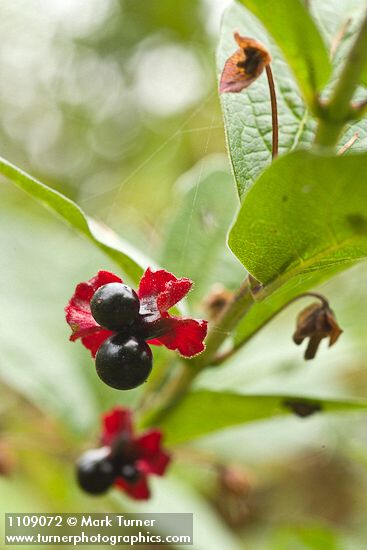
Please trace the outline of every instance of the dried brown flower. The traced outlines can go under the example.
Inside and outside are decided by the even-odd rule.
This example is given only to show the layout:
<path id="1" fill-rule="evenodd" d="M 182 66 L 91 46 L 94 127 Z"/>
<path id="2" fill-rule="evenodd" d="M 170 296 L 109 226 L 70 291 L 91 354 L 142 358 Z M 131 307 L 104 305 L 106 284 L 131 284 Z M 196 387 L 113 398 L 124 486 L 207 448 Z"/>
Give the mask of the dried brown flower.
<path id="1" fill-rule="evenodd" d="M 222 72 L 219 91 L 220 93 L 233 92 L 239 92 L 250 85 L 260 76 L 264 69 L 271 61 L 271 56 L 265 47 L 257 41 L 251 38 L 241 36 L 238 32 L 234 32 L 234 37 L 239 47 L 227 60 L 225 64 Z"/>
<path id="2" fill-rule="evenodd" d="M 325 338 L 329 338 L 329 347 L 335 343 L 343 331 L 339 326 L 333 313 L 326 301 L 321 303 L 314 303 L 302 310 L 297 319 L 297 326 L 293 338 L 294 342 L 299 346 L 305 338 L 310 338 L 304 355 L 305 359 L 309 360 L 314 358 L 317 352 L 321 340 Z"/>

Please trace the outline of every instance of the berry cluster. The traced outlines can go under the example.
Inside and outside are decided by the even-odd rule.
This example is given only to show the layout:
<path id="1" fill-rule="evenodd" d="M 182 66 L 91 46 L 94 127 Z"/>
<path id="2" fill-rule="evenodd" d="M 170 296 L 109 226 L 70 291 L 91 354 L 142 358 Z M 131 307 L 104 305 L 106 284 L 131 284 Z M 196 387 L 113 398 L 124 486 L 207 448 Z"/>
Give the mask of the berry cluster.
<path id="1" fill-rule="evenodd" d="M 66 320 L 72 330 L 70 341 L 80 340 L 96 359 L 96 369 L 99 376 L 105 383 L 114 388 L 123 390 L 135 388 L 146 380 L 152 370 L 152 353 L 149 345 L 162 345 L 171 350 L 175 350 L 185 357 L 192 357 L 205 349 L 204 341 L 207 331 L 207 321 L 171 315 L 168 311 L 185 297 L 192 287 L 192 281 L 186 278 L 176 278 L 173 274 L 163 270 L 154 271 L 148 267 L 142 277 L 136 292 L 124 283 L 117 275 L 106 271 L 100 271 L 89 280 L 78 284 L 73 295 L 66 306 Z"/>
<path id="2" fill-rule="evenodd" d="M 151 337 L 147 328 L 144 316 L 140 314 L 140 300 L 135 291 L 123 283 L 113 282 L 102 286 L 97 289 L 92 298 L 90 304 L 92 316 L 98 324 L 106 329 L 115 333 L 105 340 L 98 350 L 96 357 L 96 371 L 101 380 L 113 388 L 124 390 L 135 388 L 145 382 L 152 369 L 152 352 L 145 340 Z"/>
<path id="3" fill-rule="evenodd" d="M 134 485 L 140 480 L 140 474 L 134 463 L 134 457 L 122 449 L 118 452 L 113 452 L 108 446 L 97 449 L 93 449 L 86 452 L 80 457 L 77 463 L 77 477 L 79 485 L 84 491 L 94 495 L 99 495 L 104 493 L 113 486 L 118 478 L 122 478 L 128 483 Z"/>
<path id="4" fill-rule="evenodd" d="M 79 486 L 86 492 L 93 495 L 100 495 L 106 492 L 113 486 L 128 494 L 132 499 L 143 500 L 149 498 L 150 494 L 148 479 L 150 475 L 163 476 L 170 461 L 170 456 L 162 446 L 162 433 L 158 430 L 152 429 L 142 434 L 135 435 L 133 424 L 133 415 L 129 409 L 116 407 L 103 416 L 102 421 L 101 447 L 87 451 L 78 459 L 76 467 L 76 473 Z"/>

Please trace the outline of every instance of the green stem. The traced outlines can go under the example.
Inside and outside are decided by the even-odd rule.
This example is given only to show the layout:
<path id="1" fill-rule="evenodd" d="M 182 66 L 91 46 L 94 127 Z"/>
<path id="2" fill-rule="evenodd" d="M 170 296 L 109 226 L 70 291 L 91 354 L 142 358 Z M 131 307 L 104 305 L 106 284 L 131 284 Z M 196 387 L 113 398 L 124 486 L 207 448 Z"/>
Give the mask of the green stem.
<path id="1" fill-rule="evenodd" d="M 206 348 L 204 352 L 193 359 L 187 360 L 181 365 L 179 373 L 175 372 L 171 379 L 166 383 L 159 395 L 156 402 L 151 411 L 144 416 L 141 422 L 142 426 L 148 426 L 158 423 L 167 413 L 182 397 L 195 378 L 204 368 L 209 367 L 216 353 L 223 343 L 232 332 L 238 323 L 251 307 L 254 303 L 248 277 L 244 282 L 222 313 L 214 325 L 210 329 L 206 341 Z"/>
<path id="2" fill-rule="evenodd" d="M 356 40 L 349 54 L 328 104 L 320 109 L 321 118 L 316 134 L 315 143 L 324 146 L 335 146 L 346 123 L 353 118 L 353 110 L 351 104 L 352 99 L 356 89 L 360 82 L 362 73 L 367 63 L 367 14 L 362 24 Z"/>
<path id="3" fill-rule="evenodd" d="M 212 363 L 213 366 L 219 366 L 238 352 L 248 341 L 251 338 L 267 324 L 275 318 L 279 314 L 285 309 L 292 304 L 297 301 L 304 298 L 311 297 L 318 299 L 322 303 L 324 307 L 329 307 L 329 303 L 327 299 L 321 294 L 316 292 L 305 292 L 292 298 L 278 309 L 270 316 L 261 325 L 238 344 L 232 348 L 221 354 L 213 358 Z"/>
<path id="4" fill-rule="evenodd" d="M 217 320 L 215 325 L 210 330 L 206 342 L 206 348 L 203 353 L 191 360 L 187 360 L 188 366 L 198 371 L 210 365 L 213 358 L 218 350 L 231 333 L 238 323 L 253 305 L 254 301 L 249 280 L 247 277 L 244 282 Z"/>

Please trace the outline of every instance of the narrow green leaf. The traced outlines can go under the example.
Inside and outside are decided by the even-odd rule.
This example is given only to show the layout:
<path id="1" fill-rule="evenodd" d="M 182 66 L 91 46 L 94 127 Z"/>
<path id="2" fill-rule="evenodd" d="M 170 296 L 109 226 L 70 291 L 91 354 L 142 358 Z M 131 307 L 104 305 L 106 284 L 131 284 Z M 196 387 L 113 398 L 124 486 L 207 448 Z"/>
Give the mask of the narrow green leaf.
<path id="1" fill-rule="evenodd" d="M 90 240 L 119 266 L 132 282 L 138 282 L 142 274 L 143 270 L 142 266 L 148 264 L 146 260 L 128 244 L 123 241 L 111 230 L 102 226 L 95 221 L 87 217 L 80 207 L 71 200 L 55 190 L 42 183 L 4 159 L 0 157 L 0 174 L 6 177 L 18 187 L 25 191 L 37 201 L 56 214 L 80 233 Z M 133 255 L 137 260 L 132 259 Z"/>
<path id="2" fill-rule="evenodd" d="M 284 56 L 292 70 L 306 101 L 312 110 L 317 94 L 325 86 L 331 75 L 331 66 L 325 45 L 315 24 L 301 0 L 284 0 L 275 2 L 271 0 L 240 0 L 265 26 L 283 52 Z"/>
<path id="3" fill-rule="evenodd" d="M 367 400 L 316 398 L 312 397 L 288 395 L 247 395 L 228 392 L 216 392 L 203 390 L 191 392 L 184 397 L 177 407 L 166 416 L 160 425 L 164 431 L 165 439 L 168 444 L 176 444 L 202 436 L 211 432 L 254 421 L 290 414 L 294 414 L 287 403 L 294 402 L 318 406 L 324 412 L 367 411 Z"/>

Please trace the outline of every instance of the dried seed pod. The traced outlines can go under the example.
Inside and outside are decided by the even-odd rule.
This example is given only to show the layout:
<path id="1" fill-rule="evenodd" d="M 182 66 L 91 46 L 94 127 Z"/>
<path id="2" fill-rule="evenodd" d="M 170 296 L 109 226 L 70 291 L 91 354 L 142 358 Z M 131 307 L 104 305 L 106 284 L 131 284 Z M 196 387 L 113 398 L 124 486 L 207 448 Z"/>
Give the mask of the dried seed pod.
<path id="1" fill-rule="evenodd" d="M 314 358 L 318 349 L 321 340 L 325 338 L 329 338 L 329 347 L 335 343 L 343 331 L 339 326 L 336 320 L 334 313 L 330 308 L 326 301 L 321 303 L 314 303 L 302 310 L 297 319 L 297 325 L 293 337 L 293 341 L 299 346 L 305 338 L 310 338 L 304 355 L 305 359 L 309 360 Z"/>

